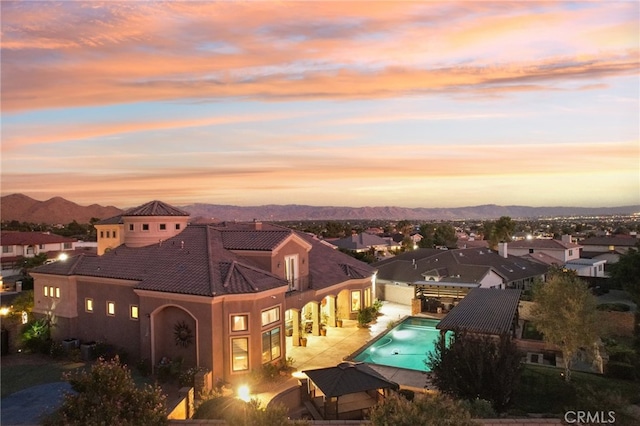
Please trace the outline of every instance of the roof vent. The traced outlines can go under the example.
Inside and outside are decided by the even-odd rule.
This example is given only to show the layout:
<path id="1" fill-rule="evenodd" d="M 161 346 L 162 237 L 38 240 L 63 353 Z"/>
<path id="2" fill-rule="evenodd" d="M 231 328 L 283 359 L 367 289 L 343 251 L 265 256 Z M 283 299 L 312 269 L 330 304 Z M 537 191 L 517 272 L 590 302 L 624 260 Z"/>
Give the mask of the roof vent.
<path id="1" fill-rule="evenodd" d="M 184 249 L 184 241 L 181 241 L 181 249 Z"/>

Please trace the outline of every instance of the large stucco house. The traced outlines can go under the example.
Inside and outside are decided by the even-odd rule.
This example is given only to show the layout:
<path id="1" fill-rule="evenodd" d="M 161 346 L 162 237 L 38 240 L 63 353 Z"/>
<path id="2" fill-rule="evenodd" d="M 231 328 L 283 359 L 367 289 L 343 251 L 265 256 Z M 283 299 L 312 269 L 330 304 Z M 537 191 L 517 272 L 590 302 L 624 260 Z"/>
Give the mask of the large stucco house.
<path id="1" fill-rule="evenodd" d="M 187 365 L 206 367 L 213 371 L 213 376 L 233 382 L 266 363 L 276 362 L 286 358 L 286 339 L 299 346 L 299 324 L 304 321 L 315 335 L 320 334 L 321 317 L 329 327 L 336 326 L 336 319 L 354 319 L 359 308 L 371 305 L 375 275 L 373 268 L 324 244 L 313 236 L 257 221 L 249 223 L 189 224 L 188 213 L 159 201 L 153 201 L 97 224 L 100 255 L 82 255 L 42 266 L 34 271 L 34 313 L 49 316 L 55 324 L 54 339 L 78 338 L 81 342 L 101 341 L 120 347 L 136 359 L 147 359 L 155 366 L 164 358 L 182 357 Z"/>

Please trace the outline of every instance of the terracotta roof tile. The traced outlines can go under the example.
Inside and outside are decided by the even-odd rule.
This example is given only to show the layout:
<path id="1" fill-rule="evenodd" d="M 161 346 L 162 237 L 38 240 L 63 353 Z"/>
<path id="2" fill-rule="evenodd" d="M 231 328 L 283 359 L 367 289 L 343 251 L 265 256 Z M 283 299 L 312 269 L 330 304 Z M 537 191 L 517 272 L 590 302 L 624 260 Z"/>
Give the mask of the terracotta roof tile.
<path id="1" fill-rule="evenodd" d="M 223 247 L 228 250 L 248 250 L 269 251 L 274 249 L 283 241 L 292 234 L 292 230 L 221 230 Z"/>
<path id="2" fill-rule="evenodd" d="M 182 210 L 161 201 L 154 200 L 137 207 L 128 210 L 121 215 L 123 216 L 189 216 L 190 214 Z"/>
<path id="3" fill-rule="evenodd" d="M 53 234 L 38 232 L 5 231 L 0 233 L 0 243 L 2 246 L 19 245 L 51 244 L 69 242 L 76 242 L 76 239 Z"/>

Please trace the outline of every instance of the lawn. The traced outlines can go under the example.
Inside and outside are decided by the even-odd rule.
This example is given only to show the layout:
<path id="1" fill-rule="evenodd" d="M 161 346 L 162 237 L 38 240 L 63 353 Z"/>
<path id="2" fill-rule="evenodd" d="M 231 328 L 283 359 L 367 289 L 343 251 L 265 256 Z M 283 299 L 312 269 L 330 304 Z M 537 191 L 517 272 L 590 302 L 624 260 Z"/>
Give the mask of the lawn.
<path id="1" fill-rule="evenodd" d="M 61 361 L 54 361 L 45 357 L 41 363 L 39 358 L 34 358 L 25 363 L 15 363 L 2 361 L 1 386 L 1 396 L 3 397 L 32 386 L 61 381 L 63 373 L 85 368 L 86 364 L 83 362 Z M 32 357 L 26 354 L 24 355 L 11 355 L 11 357 Z"/>
<path id="2" fill-rule="evenodd" d="M 541 413 L 559 415 L 570 409 L 578 409 L 577 405 L 584 405 L 613 404 L 608 399 L 612 396 L 617 394 L 621 396 L 631 398 L 630 403 L 640 403 L 640 383 L 609 378 L 600 375 L 578 372 L 572 372 L 572 382 L 567 384 L 561 374 L 564 370 L 556 368 L 530 365 L 526 365 L 522 377 L 520 384 L 515 396 L 511 410 L 515 413 Z M 611 407 L 602 407 L 602 409 L 614 409 Z M 589 408 L 596 409 L 596 406 L 582 408 Z"/>

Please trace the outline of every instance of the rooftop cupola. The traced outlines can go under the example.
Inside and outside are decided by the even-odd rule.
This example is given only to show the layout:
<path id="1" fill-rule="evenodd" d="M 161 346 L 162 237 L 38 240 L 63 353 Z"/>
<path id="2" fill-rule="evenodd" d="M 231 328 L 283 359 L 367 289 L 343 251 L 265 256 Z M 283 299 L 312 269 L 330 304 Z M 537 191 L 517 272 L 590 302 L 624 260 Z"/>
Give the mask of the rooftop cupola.
<path id="1" fill-rule="evenodd" d="M 161 201 L 154 200 L 137 207 L 128 210 L 122 214 L 122 218 L 124 225 L 124 244 L 129 247 L 141 247 L 159 243 L 180 233 L 186 228 L 189 218 L 189 213 Z"/>

